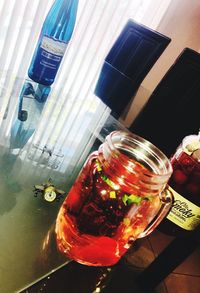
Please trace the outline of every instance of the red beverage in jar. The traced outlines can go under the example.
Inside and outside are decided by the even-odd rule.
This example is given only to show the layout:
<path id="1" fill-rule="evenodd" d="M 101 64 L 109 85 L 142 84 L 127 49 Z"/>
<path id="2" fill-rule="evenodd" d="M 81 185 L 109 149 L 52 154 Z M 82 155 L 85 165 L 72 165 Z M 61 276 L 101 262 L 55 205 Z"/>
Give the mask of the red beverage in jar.
<path id="1" fill-rule="evenodd" d="M 159 185 L 156 179 L 152 186 L 152 179 L 155 175 L 153 168 L 150 163 L 141 163 L 142 159 L 134 159 L 133 156 L 124 150 L 109 150 L 103 145 L 98 151 L 91 154 L 88 160 L 70 191 L 59 212 L 56 223 L 57 244 L 60 251 L 75 260 L 86 265 L 105 266 L 109 266 L 115 264 L 126 251 L 134 240 L 142 233 L 158 212 L 160 208 L 160 198 L 158 195 L 163 186 L 163 181 Z M 169 178 L 169 170 L 166 169 L 167 178 Z"/>

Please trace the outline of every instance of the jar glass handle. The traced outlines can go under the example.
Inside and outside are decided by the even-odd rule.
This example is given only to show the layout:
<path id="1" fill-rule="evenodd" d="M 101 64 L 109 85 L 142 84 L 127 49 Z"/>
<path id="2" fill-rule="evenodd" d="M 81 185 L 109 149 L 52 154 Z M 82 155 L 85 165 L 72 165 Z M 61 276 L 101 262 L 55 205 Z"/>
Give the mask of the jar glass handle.
<path id="1" fill-rule="evenodd" d="M 173 195 L 171 191 L 169 189 L 168 184 L 165 189 L 161 192 L 160 197 L 161 202 L 161 206 L 156 216 L 153 220 L 147 227 L 138 237 L 138 238 L 142 238 L 150 234 L 158 225 L 165 217 L 168 213 L 172 205 L 173 199 Z"/>

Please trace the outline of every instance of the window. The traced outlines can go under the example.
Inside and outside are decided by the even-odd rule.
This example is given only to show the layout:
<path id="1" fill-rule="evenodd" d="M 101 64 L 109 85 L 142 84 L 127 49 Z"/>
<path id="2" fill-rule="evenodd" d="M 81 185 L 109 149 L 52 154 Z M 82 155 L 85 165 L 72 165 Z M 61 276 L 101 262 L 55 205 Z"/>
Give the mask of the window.
<path id="1" fill-rule="evenodd" d="M 74 151 L 77 147 L 84 150 L 84 145 L 89 139 L 91 131 L 106 120 L 110 111 L 93 93 L 101 66 L 106 55 L 118 35 L 129 18 L 133 19 L 155 29 L 169 4 L 170 0 L 80 0 L 76 24 L 73 36 L 69 44 L 47 102 L 36 112 L 38 105 L 32 106 L 33 100 L 26 100 L 29 110 L 29 116 L 30 120 L 23 124 L 23 135 L 27 130 L 27 144 L 20 147 L 34 160 L 37 156 L 33 150 L 50 150 L 62 160 L 63 154 L 67 154 L 72 159 Z M 1 136 L 3 142 L 9 144 L 9 140 L 12 133 L 13 126 L 17 118 L 16 114 L 18 108 L 20 91 L 27 74 L 27 70 L 46 14 L 54 0 L 0 0 L 0 71 L 1 77 L 0 114 Z M 66 169 L 66 163 L 56 167 Z M 20 132 L 16 132 L 19 137 Z"/>

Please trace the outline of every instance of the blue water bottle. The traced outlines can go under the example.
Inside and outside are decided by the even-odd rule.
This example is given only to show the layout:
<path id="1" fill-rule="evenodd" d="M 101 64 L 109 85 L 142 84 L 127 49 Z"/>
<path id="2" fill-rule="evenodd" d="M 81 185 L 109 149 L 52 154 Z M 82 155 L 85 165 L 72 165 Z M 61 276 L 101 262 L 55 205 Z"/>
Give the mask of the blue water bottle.
<path id="1" fill-rule="evenodd" d="M 78 0 L 55 0 L 44 22 L 37 45 L 28 71 L 28 76 L 34 81 L 45 86 L 49 86 L 53 83 L 57 73 L 59 67 L 68 44 L 72 35 L 75 23 L 78 5 Z"/>

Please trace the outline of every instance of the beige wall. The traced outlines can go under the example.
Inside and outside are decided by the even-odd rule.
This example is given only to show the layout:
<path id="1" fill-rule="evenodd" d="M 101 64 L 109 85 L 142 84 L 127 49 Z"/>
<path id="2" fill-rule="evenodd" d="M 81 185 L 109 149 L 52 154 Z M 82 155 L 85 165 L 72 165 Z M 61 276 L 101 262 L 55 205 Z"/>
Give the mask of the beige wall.
<path id="1" fill-rule="evenodd" d="M 154 66 L 145 79 L 142 83 L 140 88 L 129 109 L 129 111 L 124 120 L 125 126 L 129 126 L 147 100 L 149 96 L 160 80 L 164 75 L 168 69 L 173 63 L 177 57 L 185 47 L 188 47 L 198 51 L 200 50 L 200 0 L 172 0 L 170 5 L 163 18 L 156 30 L 161 33 L 171 38 L 172 40 L 171 42 Z"/>

